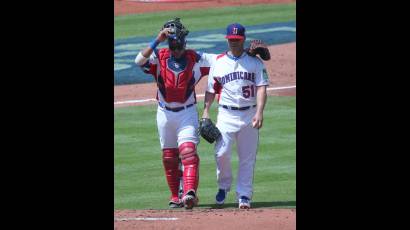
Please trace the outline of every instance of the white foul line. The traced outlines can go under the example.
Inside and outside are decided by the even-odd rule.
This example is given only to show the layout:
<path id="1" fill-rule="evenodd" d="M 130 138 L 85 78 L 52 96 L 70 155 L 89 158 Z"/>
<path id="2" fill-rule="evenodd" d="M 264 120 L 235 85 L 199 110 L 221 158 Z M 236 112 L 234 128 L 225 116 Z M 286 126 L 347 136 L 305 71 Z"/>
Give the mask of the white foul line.
<path id="1" fill-rule="evenodd" d="M 267 88 L 267 91 L 271 91 L 283 89 L 296 88 L 296 86 L 286 86 L 282 87 L 275 87 Z"/>
<path id="2" fill-rule="evenodd" d="M 120 101 L 114 102 L 114 105 L 125 104 L 140 103 L 154 101 L 158 101 L 155 99 L 151 98 L 149 99 L 143 99 L 137 100 L 139 99 L 134 100 Z M 296 88 L 296 86 L 286 86 L 282 87 L 275 87 L 267 88 L 267 91 L 272 91 L 284 89 Z M 196 96 L 199 97 L 204 97 L 204 94 L 200 94 Z"/>
<path id="3" fill-rule="evenodd" d="M 165 218 L 167 217 L 159 218 L 154 218 L 144 217 L 142 218 L 114 218 L 114 221 L 123 221 L 140 220 L 154 221 L 161 220 L 177 220 L 179 219 L 174 217 L 170 218 Z"/>

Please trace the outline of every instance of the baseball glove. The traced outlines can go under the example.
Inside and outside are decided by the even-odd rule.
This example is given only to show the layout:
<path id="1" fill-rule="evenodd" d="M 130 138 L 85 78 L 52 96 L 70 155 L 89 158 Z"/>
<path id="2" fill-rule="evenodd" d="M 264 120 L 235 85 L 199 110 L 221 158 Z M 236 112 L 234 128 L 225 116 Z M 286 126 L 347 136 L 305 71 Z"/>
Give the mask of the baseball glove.
<path id="1" fill-rule="evenodd" d="M 210 143 L 212 143 L 216 140 L 221 136 L 221 134 L 217 127 L 213 124 L 211 120 L 207 118 L 202 118 L 200 121 L 200 126 L 199 130 L 200 134 L 204 139 Z"/>
<path id="2" fill-rule="evenodd" d="M 249 55 L 255 57 L 253 56 L 259 55 L 262 60 L 266 61 L 270 60 L 270 54 L 269 50 L 266 45 L 266 44 L 261 41 L 263 40 L 253 40 L 250 42 L 250 46 L 246 50 L 248 54 Z"/>

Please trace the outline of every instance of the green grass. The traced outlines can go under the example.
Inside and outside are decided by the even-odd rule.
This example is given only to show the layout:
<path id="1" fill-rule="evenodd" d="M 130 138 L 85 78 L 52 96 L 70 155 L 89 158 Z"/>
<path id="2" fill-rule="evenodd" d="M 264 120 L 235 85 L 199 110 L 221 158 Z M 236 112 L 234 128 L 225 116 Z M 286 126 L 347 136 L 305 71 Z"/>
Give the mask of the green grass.
<path id="1" fill-rule="evenodd" d="M 233 7 L 177 11 L 159 12 L 118 16 L 114 17 L 114 38 L 117 39 L 138 36 L 153 36 L 158 34 L 160 28 L 166 21 L 176 17 L 180 17 L 183 24 L 187 27 L 189 31 L 198 31 L 212 29 L 224 28 L 229 24 L 235 22 L 241 23 L 245 26 L 253 25 L 276 22 L 282 22 L 296 20 L 296 6 L 294 2 L 289 4 L 268 4 L 252 5 Z"/>
<path id="2" fill-rule="evenodd" d="M 114 109 L 115 118 L 114 125 L 114 205 L 114 209 L 167 209 L 169 193 L 164 174 L 156 124 L 156 105 L 140 106 Z M 270 96 L 268 100 L 264 114 L 264 126 L 260 131 L 260 142 L 254 177 L 254 188 L 253 207 L 268 207 L 279 208 L 296 206 L 296 97 L 276 97 Z M 214 196 L 217 189 L 213 145 L 209 144 L 202 138 L 198 150 L 201 159 L 200 170 L 200 182 L 198 191 L 200 200 L 200 207 L 210 207 L 214 202 Z M 234 181 L 227 200 L 228 207 L 236 207 L 234 199 L 238 161 L 237 154 L 233 151 L 232 162 Z M 215 122 L 216 114 L 216 108 L 214 103 L 211 116 Z M 200 102 L 198 108 L 201 116 L 203 102 Z"/>

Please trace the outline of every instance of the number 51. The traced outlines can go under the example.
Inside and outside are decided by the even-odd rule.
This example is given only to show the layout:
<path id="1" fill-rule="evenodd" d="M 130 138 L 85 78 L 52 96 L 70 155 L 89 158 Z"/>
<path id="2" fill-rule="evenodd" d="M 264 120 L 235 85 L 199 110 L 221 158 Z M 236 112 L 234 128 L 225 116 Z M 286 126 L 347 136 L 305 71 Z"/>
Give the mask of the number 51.
<path id="1" fill-rule="evenodd" d="M 248 86 L 243 86 L 242 89 L 243 97 L 245 98 L 249 98 L 251 95 L 251 97 L 255 97 L 255 87 L 254 85 L 250 85 Z"/>

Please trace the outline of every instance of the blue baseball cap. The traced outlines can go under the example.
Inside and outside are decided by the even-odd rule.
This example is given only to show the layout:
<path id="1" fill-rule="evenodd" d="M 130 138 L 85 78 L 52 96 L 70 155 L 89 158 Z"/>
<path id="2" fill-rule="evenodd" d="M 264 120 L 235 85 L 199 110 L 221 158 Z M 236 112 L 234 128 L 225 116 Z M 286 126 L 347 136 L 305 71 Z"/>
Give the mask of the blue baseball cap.
<path id="1" fill-rule="evenodd" d="M 225 37 L 225 38 L 230 39 L 241 39 L 245 40 L 246 36 L 245 35 L 245 27 L 238 23 L 234 23 L 229 25 L 228 25 L 227 29 L 227 33 Z"/>

